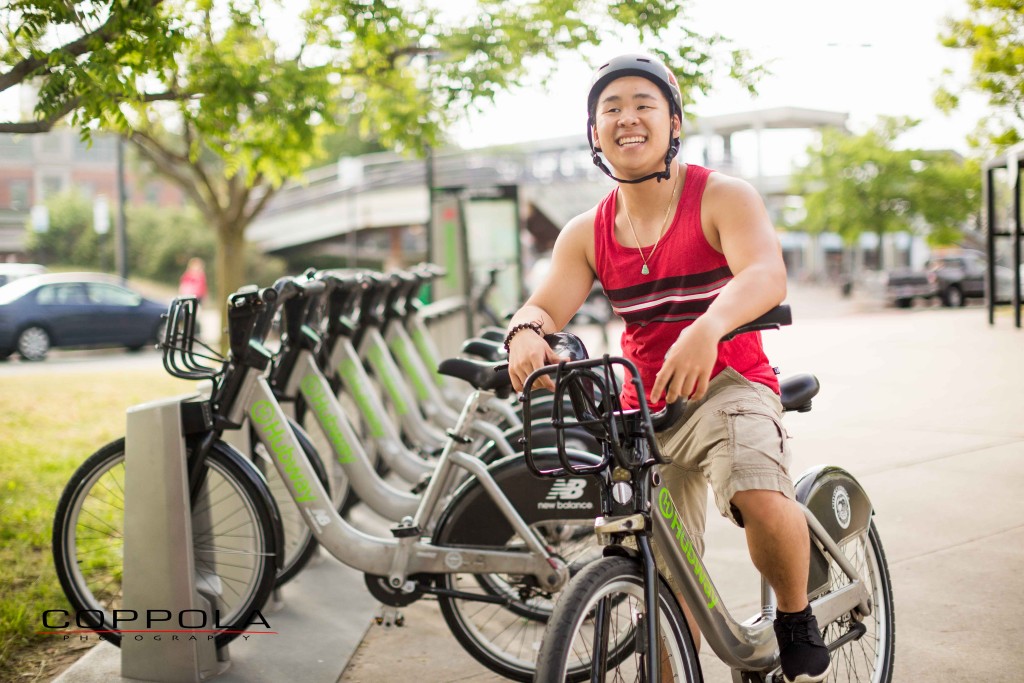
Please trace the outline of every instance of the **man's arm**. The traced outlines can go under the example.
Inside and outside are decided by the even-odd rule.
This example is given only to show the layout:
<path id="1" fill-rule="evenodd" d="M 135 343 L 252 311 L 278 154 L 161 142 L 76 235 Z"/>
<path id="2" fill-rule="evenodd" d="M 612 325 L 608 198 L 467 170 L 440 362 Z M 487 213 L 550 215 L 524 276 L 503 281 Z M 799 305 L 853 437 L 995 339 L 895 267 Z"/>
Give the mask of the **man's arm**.
<path id="1" fill-rule="evenodd" d="M 715 173 L 711 175 L 702 203 L 702 223 L 710 228 L 704 231 L 711 245 L 725 256 L 734 277 L 722 290 L 707 311 L 683 331 L 670 349 L 650 393 L 651 400 L 657 402 L 663 394 L 668 402 L 681 398 L 699 399 L 706 393 L 721 337 L 736 328 L 758 317 L 783 301 L 786 293 L 786 272 L 779 242 L 760 196 L 753 187 L 744 181 Z"/>
<path id="2" fill-rule="evenodd" d="M 522 307 L 513 315 L 508 330 L 527 323 L 539 323 L 544 334 L 560 331 L 578 310 L 590 292 L 594 279 L 594 273 L 588 255 L 588 246 L 593 240 L 593 211 L 575 218 L 562 230 L 554 246 L 550 268 L 539 286 Z M 540 335 L 527 328 L 517 332 L 509 342 L 509 371 L 515 391 L 521 391 L 528 374 L 543 366 L 559 362 L 560 358 L 553 353 Z M 551 378 L 544 378 L 535 385 L 553 389 Z"/>

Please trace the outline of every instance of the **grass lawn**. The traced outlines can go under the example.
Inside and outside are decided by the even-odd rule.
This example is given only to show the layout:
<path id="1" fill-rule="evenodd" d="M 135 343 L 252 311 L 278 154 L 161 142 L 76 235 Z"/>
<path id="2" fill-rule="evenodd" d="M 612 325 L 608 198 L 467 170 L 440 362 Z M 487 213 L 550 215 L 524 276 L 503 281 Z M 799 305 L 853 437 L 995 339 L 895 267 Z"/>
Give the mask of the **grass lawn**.
<path id="1" fill-rule="evenodd" d="M 106 443 L 125 434 L 125 409 L 138 403 L 192 391 L 197 385 L 167 376 L 154 355 L 153 369 L 105 373 L 43 371 L 23 376 L 0 377 L 0 575 L 0 681 L 26 681 L 47 680 L 80 653 L 72 646 L 34 633 L 42 629 L 41 614 L 44 610 L 69 608 L 54 572 L 51 548 L 52 523 L 57 502 L 73 471 L 90 455 Z"/>

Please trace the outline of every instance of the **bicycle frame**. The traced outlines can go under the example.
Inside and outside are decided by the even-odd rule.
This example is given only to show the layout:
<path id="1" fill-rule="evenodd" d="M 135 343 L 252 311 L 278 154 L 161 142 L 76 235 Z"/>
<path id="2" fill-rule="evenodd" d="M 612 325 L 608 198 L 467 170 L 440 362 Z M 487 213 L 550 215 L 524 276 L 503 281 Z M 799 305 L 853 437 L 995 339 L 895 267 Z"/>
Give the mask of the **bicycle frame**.
<path id="1" fill-rule="evenodd" d="M 403 588 L 409 576 L 422 573 L 441 574 L 466 572 L 523 574 L 535 576 L 548 590 L 559 590 L 568 579 L 568 567 L 549 552 L 543 541 L 532 531 L 489 474 L 485 465 L 474 456 L 457 449 L 461 436 L 468 432 L 473 415 L 481 401 L 490 398 L 489 392 L 476 391 L 467 402 L 453 431 L 442 452 L 435 471 L 412 518 L 394 529 L 395 538 L 373 537 L 353 527 L 338 514 L 300 447 L 270 386 L 259 370 L 246 369 L 237 401 L 229 417 L 237 422 L 248 416 L 261 441 L 266 445 L 289 492 L 320 544 L 342 562 L 365 573 L 386 576 L 392 588 Z M 462 469 L 475 476 L 502 514 L 525 543 L 530 553 L 438 546 L 421 539 L 441 508 L 442 498 L 457 470 Z"/>
<path id="2" fill-rule="evenodd" d="M 402 424 L 412 439 L 421 442 L 440 446 L 444 444 L 440 429 L 426 420 L 419 411 L 419 405 L 398 367 L 385 339 L 378 329 L 371 327 L 364 332 L 360 347 L 376 375 L 391 399 L 398 413 Z M 515 455 L 516 451 L 508 442 L 500 428 L 493 424 L 474 417 L 470 424 L 471 431 L 493 440 L 503 456 Z M 489 406 L 494 402 L 491 396 L 480 407 Z"/>
<path id="3" fill-rule="evenodd" d="M 452 424 L 457 420 L 458 412 L 447 405 L 441 393 L 431 381 L 429 374 L 421 358 L 416 355 L 416 349 L 404 327 L 397 321 L 393 321 L 386 327 L 384 338 L 394 358 L 403 371 L 423 412 L 427 419 L 439 425 Z"/>
<path id="4" fill-rule="evenodd" d="M 377 474 L 326 378 L 322 373 L 311 351 L 303 349 L 298 352 L 296 361 L 285 386 L 285 396 L 292 397 L 301 393 L 315 420 L 325 435 L 335 459 L 340 464 L 359 498 L 378 514 L 395 521 L 414 514 L 420 502 L 420 497 L 391 486 Z M 433 466 L 423 461 L 424 468 L 415 470 L 405 465 L 408 457 L 400 461 L 410 474 L 416 471 L 423 473 L 433 472 Z M 250 413 L 253 407 L 249 405 L 246 412 Z"/>
<path id="5" fill-rule="evenodd" d="M 449 408 L 445 403 L 444 398 L 431 382 L 429 373 L 416 353 L 416 348 L 405 329 L 399 324 L 391 324 L 383 337 L 404 372 L 404 376 L 410 380 L 419 404 L 427 418 L 437 424 L 454 424 L 458 417 L 458 412 Z M 474 422 L 473 429 L 498 444 L 504 455 L 510 455 L 515 452 L 510 446 L 506 449 L 501 447 L 505 440 L 501 429 L 487 421 L 479 420 Z M 487 402 L 487 407 L 493 409 L 495 404 L 504 405 L 507 410 L 501 412 L 515 414 L 507 403 L 495 400 Z M 517 418 L 515 423 L 521 424 L 521 420 Z"/>
<path id="6" fill-rule="evenodd" d="M 437 372 L 437 368 L 441 360 L 441 354 L 429 333 L 425 324 L 418 312 L 414 312 L 403 321 L 412 341 L 425 365 L 430 371 L 434 384 L 441 390 L 448 405 L 457 410 L 462 404 L 464 396 L 447 381 L 444 376 Z M 512 416 L 516 415 L 514 411 L 510 411 Z"/>
<path id="7" fill-rule="evenodd" d="M 386 393 L 399 416 L 403 428 L 411 439 L 428 447 L 441 447 L 445 441 L 442 430 L 428 423 L 419 412 L 419 407 L 414 396 L 405 381 L 380 331 L 374 327 L 369 327 L 363 331 L 359 346 L 360 357 L 366 358 L 375 376 Z"/>
<path id="8" fill-rule="evenodd" d="M 650 518 L 650 530 L 654 541 L 662 551 L 665 561 L 696 621 L 704 638 L 718 657 L 735 671 L 769 671 L 777 667 L 777 645 L 770 617 L 764 614 L 754 620 L 741 623 L 736 620 L 722 602 L 710 574 L 694 548 L 692 538 L 686 529 L 668 491 L 659 483 L 651 485 L 651 499 L 654 503 Z M 806 506 L 801 505 L 814 543 L 832 557 L 850 580 L 850 585 L 811 601 L 812 610 L 820 623 L 826 624 L 855 609 L 866 617 L 871 612 L 870 597 L 862 579 L 817 519 Z M 594 523 L 597 534 L 607 534 L 642 531 L 646 528 L 645 516 L 638 513 L 624 517 L 600 518 Z M 762 595 L 765 606 L 771 606 L 774 601 L 771 589 L 762 577 Z M 656 613 L 655 593 L 648 590 L 647 608 L 650 615 Z M 654 653 L 658 651 L 655 632 L 651 641 Z M 650 620 L 649 624 L 656 628 L 657 620 Z M 649 561 L 653 565 L 652 558 L 645 558 L 645 566 Z M 646 476 L 656 479 L 661 479 L 651 473 Z"/>
<path id="9" fill-rule="evenodd" d="M 360 357 L 348 337 L 337 337 L 330 353 L 328 365 L 341 378 L 344 390 L 354 401 L 369 427 L 371 436 L 376 440 L 380 453 L 386 464 L 405 480 L 416 483 L 423 475 L 434 471 L 434 464 L 412 456 L 404 444 L 395 426 L 387 417 L 387 412 L 382 402 L 373 389 L 371 380 L 364 368 Z"/>

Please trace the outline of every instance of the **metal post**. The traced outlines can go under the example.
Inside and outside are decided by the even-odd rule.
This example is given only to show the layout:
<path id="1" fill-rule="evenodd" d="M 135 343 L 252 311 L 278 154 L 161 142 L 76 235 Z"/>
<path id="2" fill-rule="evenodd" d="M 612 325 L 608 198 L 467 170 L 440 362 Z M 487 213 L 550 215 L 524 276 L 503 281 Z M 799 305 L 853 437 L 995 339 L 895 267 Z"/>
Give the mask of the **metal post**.
<path id="1" fill-rule="evenodd" d="M 988 321 L 991 326 L 995 324 L 995 251 L 996 224 L 995 213 L 995 188 L 994 177 L 995 169 L 991 166 L 984 171 L 983 181 L 985 201 L 986 255 L 988 266 L 986 276 L 989 295 L 986 303 L 988 311 Z"/>
<path id="2" fill-rule="evenodd" d="M 123 609 L 126 615 L 134 612 L 136 618 L 122 621 L 117 626 L 132 631 L 123 635 L 121 650 L 121 675 L 128 678 L 169 683 L 198 683 L 225 670 L 229 664 L 224 650 L 220 661 L 213 641 L 205 637 L 155 640 L 153 630 L 160 631 L 161 622 L 150 623 L 149 615 L 169 613 L 177 620 L 204 610 L 213 619 L 210 602 L 197 591 L 192 538 L 192 515 L 186 463 L 186 452 L 181 423 L 181 397 L 135 406 L 128 411 L 125 445 L 125 501 Z"/>
<path id="3" fill-rule="evenodd" d="M 435 223 L 434 218 L 434 209 L 433 194 L 435 182 L 434 160 L 433 147 L 428 143 L 425 149 L 425 171 L 427 195 L 426 249 L 426 260 L 430 262 L 433 252 Z M 430 290 L 430 286 L 428 283 L 427 296 L 428 301 L 432 300 Z"/>
<path id="4" fill-rule="evenodd" d="M 1013 268 L 1013 290 L 1011 299 L 1014 309 L 1014 323 L 1016 328 L 1021 328 L 1022 324 L 1020 295 L 1021 245 L 1022 228 L 1021 223 L 1021 175 L 1020 161 L 1023 153 L 1015 149 L 1010 152 L 1018 156 L 1007 165 L 1015 175 L 1011 184 L 1014 193 L 1013 202 L 1014 227 L 1012 232 L 1013 246 L 1012 252 L 1013 256 L 1012 264 Z"/>
<path id="5" fill-rule="evenodd" d="M 117 151 L 118 199 L 117 219 L 115 229 L 116 233 L 115 254 L 116 265 L 119 276 L 123 282 L 127 281 L 128 268 L 127 263 L 128 258 L 126 232 L 126 189 L 124 155 L 124 141 L 122 136 L 118 135 L 116 147 Z"/>

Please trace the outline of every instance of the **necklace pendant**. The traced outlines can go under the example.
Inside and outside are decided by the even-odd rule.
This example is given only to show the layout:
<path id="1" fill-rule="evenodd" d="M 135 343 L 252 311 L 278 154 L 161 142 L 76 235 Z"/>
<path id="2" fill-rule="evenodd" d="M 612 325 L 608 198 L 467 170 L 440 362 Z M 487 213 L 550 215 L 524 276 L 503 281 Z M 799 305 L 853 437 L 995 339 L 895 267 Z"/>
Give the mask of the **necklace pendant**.
<path id="1" fill-rule="evenodd" d="M 641 273 L 643 275 L 648 275 L 650 271 L 646 263 L 642 266 Z"/>

